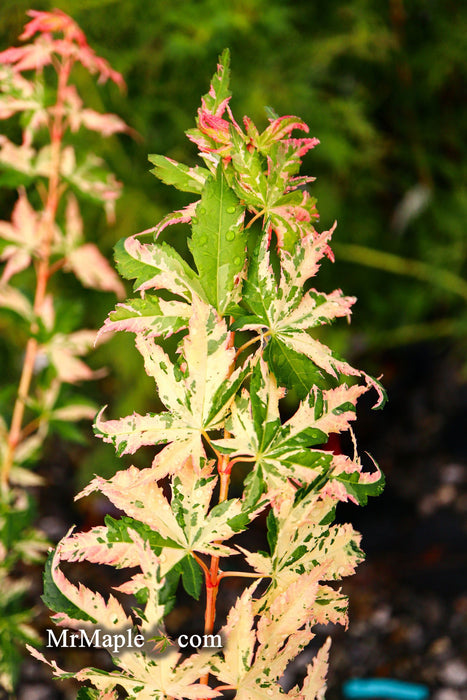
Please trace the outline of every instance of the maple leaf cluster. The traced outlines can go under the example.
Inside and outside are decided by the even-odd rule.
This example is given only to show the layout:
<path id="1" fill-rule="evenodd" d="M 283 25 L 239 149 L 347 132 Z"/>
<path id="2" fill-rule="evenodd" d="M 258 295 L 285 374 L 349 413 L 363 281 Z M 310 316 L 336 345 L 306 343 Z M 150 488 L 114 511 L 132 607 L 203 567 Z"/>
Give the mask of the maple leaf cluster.
<path id="1" fill-rule="evenodd" d="M 76 678 L 89 681 L 105 697 L 115 697 L 117 685 L 134 698 L 209 698 L 233 688 L 239 700 L 289 697 L 296 700 L 316 700 L 324 695 L 329 640 L 309 665 L 304 683 L 286 693 L 279 683 L 288 665 L 314 637 L 313 626 L 329 622 L 347 624 L 347 600 L 333 582 L 352 573 L 363 557 L 359 535 L 351 525 L 332 525 L 338 501 L 361 503 L 382 490 L 384 479 L 378 467 L 365 472 L 355 446 L 354 456 L 333 453 L 324 448 L 330 435 L 350 432 L 359 396 L 374 388 L 380 405 L 384 397 L 379 382 L 336 355 L 317 338 L 321 326 L 341 317 L 348 318 L 354 299 L 337 290 L 327 295 L 310 286 L 324 255 L 333 260 L 329 243 L 333 230 L 317 233 L 315 202 L 306 188 L 313 178 L 298 176 L 302 155 L 317 144 L 317 139 L 290 137 L 294 129 L 309 130 L 298 117 L 273 117 L 262 133 L 245 117 L 243 131 L 230 113 L 228 53 L 224 53 L 197 116 L 197 127 L 188 133 L 205 165 L 189 167 L 162 156 L 151 156 L 155 174 L 164 182 L 199 196 L 195 202 L 163 219 L 157 226 L 117 244 L 116 261 L 121 276 L 134 281 L 135 296 L 116 306 L 100 331 L 132 332 L 146 372 L 152 379 L 165 411 L 105 420 L 101 410 L 95 422 L 96 435 L 122 455 L 135 453 L 142 445 L 156 448 L 152 465 L 140 470 L 133 466 L 107 479 L 96 477 L 79 497 L 98 490 L 125 514 L 85 533 L 68 533 L 50 558 L 45 596 L 58 624 L 77 627 L 85 624 L 121 629 L 130 623 L 149 638 L 160 634 L 180 577 L 187 592 L 197 599 L 206 583 L 206 632 L 213 629 L 216 592 L 225 576 L 251 577 L 255 582 L 244 589 L 221 628 L 225 648 L 200 651 L 184 659 L 174 648 L 167 654 L 156 654 L 152 648 L 124 651 L 112 672 L 83 669 Z M 68 581 L 60 568 L 60 561 L 86 561 L 137 570 L 118 590 L 138 597 L 131 622 L 114 597 L 96 600 L 96 593 Z M 269 552 L 250 551 L 238 545 L 234 537 L 267 510 Z M 169 225 L 190 224 L 188 243 L 192 258 L 189 263 L 160 236 Z M 241 497 L 228 497 L 230 475 L 239 462 L 248 468 Z M 296 410 L 285 420 L 281 406 L 287 389 L 298 397 Z M 179 340 L 175 356 L 164 350 L 159 343 L 174 333 Z M 245 564 L 239 573 L 221 563 L 240 554 Z M 58 678 L 68 675 L 53 663 Z"/>

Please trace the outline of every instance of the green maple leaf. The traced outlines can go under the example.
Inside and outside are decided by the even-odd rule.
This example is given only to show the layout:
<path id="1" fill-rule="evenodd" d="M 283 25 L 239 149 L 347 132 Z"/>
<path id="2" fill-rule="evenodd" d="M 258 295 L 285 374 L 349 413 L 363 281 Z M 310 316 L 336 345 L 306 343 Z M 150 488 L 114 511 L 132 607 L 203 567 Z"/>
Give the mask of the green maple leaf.
<path id="1" fill-rule="evenodd" d="M 207 181 L 200 200 L 196 208 L 196 217 L 192 219 L 192 238 L 188 241 L 199 275 L 199 279 L 206 299 L 222 314 L 233 299 L 235 287 L 235 278 L 239 276 L 244 265 L 246 242 L 246 233 L 243 226 L 244 210 L 235 193 L 228 185 L 221 166 L 218 166 L 215 177 L 210 177 Z"/>

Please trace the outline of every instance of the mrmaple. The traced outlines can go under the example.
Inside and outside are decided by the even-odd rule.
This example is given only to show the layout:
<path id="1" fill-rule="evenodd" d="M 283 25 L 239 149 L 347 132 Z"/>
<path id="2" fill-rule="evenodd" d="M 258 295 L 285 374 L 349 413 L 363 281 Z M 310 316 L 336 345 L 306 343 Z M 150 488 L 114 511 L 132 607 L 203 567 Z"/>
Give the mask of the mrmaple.
<path id="1" fill-rule="evenodd" d="M 130 698 L 212 698 L 234 689 L 238 700 L 290 697 L 311 700 L 324 697 L 330 641 L 326 642 L 309 666 L 303 683 L 286 693 L 279 682 L 288 665 L 312 639 L 314 624 L 332 622 L 347 625 L 347 599 L 332 582 L 352 573 L 363 557 L 359 535 L 351 525 L 332 525 L 338 501 L 364 503 L 383 489 L 383 477 L 376 465 L 364 472 L 356 446 L 352 457 L 323 450 L 330 434 L 350 432 L 358 397 L 370 390 L 377 392 L 377 406 L 385 399 L 379 382 L 344 361 L 318 339 L 320 326 L 349 315 L 354 299 L 337 290 L 327 295 L 311 286 L 324 256 L 333 259 L 330 242 L 333 231 L 316 232 L 317 206 L 307 187 L 314 178 L 298 175 L 303 155 L 318 144 L 300 118 L 272 116 L 262 132 L 246 117 L 241 128 L 229 108 L 229 53 L 224 51 L 189 138 L 196 144 L 203 164 L 191 168 L 163 156 L 150 156 L 157 178 L 197 197 L 190 205 L 167 216 L 154 228 L 119 242 L 115 257 L 121 277 L 134 281 L 134 296 L 112 310 L 101 331 L 131 332 L 165 411 L 112 419 L 102 410 L 95 421 L 96 436 L 114 446 L 119 455 L 132 454 L 142 446 L 156 447 L 152 464 L 141 470 L 133 466 L 107 479 L 98 476 L 78 495 L 78 499 L 98 490 L 126 515 L 82 533 L 69 532 L 50 555 L 45 578 L 45 602 L 55 611 L 54 622 L 67 628 L 120 632 L 131 628 L 148 641 L 143 649 L 126 649 L 113 656 L 115 671 L 85 668 L 72 676 L 93 686 L 81 688 L 80 697 L 115 699 L 122 688 Z M 189 595 L 205 598 L 204 634 L 221 630 L 223 649 L 203 649 L 187 657 L 168 640 L 163 621 L 174 600 L 180 578 Z M 67 579 L 60 563 L 84 560 L 130 570 L 127 581 L 106 598 Z M 266 512 L 269 552 L 251 551 L 237 545 L 236 537 Z M 225 577 L 237 577 L 246 585 L 225 620 L 216 620 L 216 599 Z M 185 224 L 191 257 L 187 262 L 167 241 L 170 225 Z M 231 496 L 231 475 L 241 465 L 247 472 L 241 497 Z M 285 421 L 281 416 L 281 400 L 289 389 L 298 397 L 295 412 Z M 244 562 L 237 572 L 224 564 L 230 556 L 242 554 Z M 178 351 L 170 354 L 159 344 L 175 334 Z M 58 678 L 71 676 L 54 662 L 49 662 Z M 132 596 L 124 605 L 121 594 Z"/>

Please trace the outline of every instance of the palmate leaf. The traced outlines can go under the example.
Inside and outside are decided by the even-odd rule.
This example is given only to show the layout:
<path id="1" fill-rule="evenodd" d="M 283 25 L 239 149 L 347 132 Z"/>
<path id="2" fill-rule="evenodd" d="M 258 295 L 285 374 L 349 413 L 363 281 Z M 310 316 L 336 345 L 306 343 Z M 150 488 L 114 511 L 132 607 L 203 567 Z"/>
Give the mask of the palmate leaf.
<path id="1" fill-rule="evenodd" d="M 240 499 L 231 499 L 210 510 L 209 506 L 217 479 L 210 474 L 212 467 L 208 465 L 197 470 L 184 470 L 174 477 L 172 489 L 173 493 L 170 504 L 157 482 L 155 472 L 151 469 L 139 470 L 132 466 L 129 470 L 119 472 L 108 481 L 98 476 L 80 493 L 79 498 L 98 490 L 131 519 L 138 518 L 137 531 L 152 548 L 164 547 L 160 559 L 161 576 L 165 574 L 194 552 L 219 556 L 231 556 L 236 551 L 222 543 L 244 528 L 264 506 L 264 502 L 247 513 Z M 135 566 L 137 553 L 128 541 L 128 535 L 123 534 L 123 542 L 113 543 L 108 528 L 97 528 L 87 533 L 71 537 L 62 546 L 63 558 L 81 560 L 86 557 L 92 561 L 127 567 Z M 192 562 L 185 561 L 179 569 L 186 581 L 188 587 L 197 590 L 197 573 L 188 570 Z M 129 523 L 126 533 L 135 532 Z"/>
<path id="2" fill-rule="evenodd" d="M 0 254 L 0 262 L 6 262 L 0 281 L 3 285 L 7 284 L 12 276 L 25 269 L 30 265 L 31 259 L 39 257 L 41 226 L 41 220 L 40 213 L 35 211 L 30 204 L 25 191 L 22 187 L 12 213 L 12 222 L 0 221 L 0 239 L 7 242 Z"/>
<path id="3" fill-rule="evenodd" d="M 277 497 L 274 507 L 273 515 L 268 518 L 268 528 L 274 527 L 275 537 L 270 541 L 274 545 L 270 555 L 263 553 L 252 553 L 242 548 L 247 562 L 260 574 L 271 579 L 271 584 L 262 601 L 258 605 L 268 606 L 290 586 L 296 582 L 305 574 L 313 576 L 317 584 L 321 581 L 338 579 L 354 573 L 356 565 L 363 560 L 363 554 L 359 547 L 361 535 L 348 524 L 329 527 L 326 522 L 334 510 L 335 500 L 314 495 L 296 503 L 292 496 Z M 310 618 L 315 623 L 337 622 L 346 625 L 347 599 L 341 593 L 325 585 L 319 585 L 317 594 L 319 602 L 314 608 Z"/>
<path id="4" fill-rule="evenodd" d="M 187 460 L 192 458 L 194 465 L 198 465 L 205 454 L 202 437 L 206 432 L 223 426 L 225 417 L 237 391 L 249 371 L 247 366 L 237 369 L 231 375 L 231 366 L 235 354 L 225 322 L 219 319 L 215 310 L 194 297 L 192 314 L 189 324 L 189 332 L 183 341 L 182 363 L 175 366 L 159 346 L 150 338 L 137 335 L 136 344 L 144 359 L 146 372 L 155 379 L 160 398 L 168 410 L 160 414 L 133 415 L 117 420 L 104 421 L 99 414 L 95 426 L 96 434 L 106 442 L 112 443 L 120 454 L 133 454 L 140 446 L 172 443 L 155 457 L 153 466 L 158 468 L 158 477 L 178 471 Z"/>
<path id="5" fill-rule="evenodd" d="M 246 233 L 243 227 L 244 209 L 234 192 L 228 185 L 221 165 L 218 165 L 215 177 L 210 177 L 205 185 L 200 202 L 196 208 L 196 216 L 192 221 L 192 238 L 188 241 L 199 275 L 199 279 L 204 291 L 205 298 L 222 314 L 232 299 L 236 277 L 243 271 L 246 243 Z"/>
<path id="6" fill-rule="evenodd" d="M 44 601 L 57 613 L 52 619 L 59 625 L 72 627 L 81 626 L 88 629 L 90 625 L 97 623 L 102 627 L 116 632 L 132 626 L 132 621 L 126 614 L 119 602 L 114 596 L 110 595 L 107 601 L 98 593 L 92 591 L 82 584 L 75 586 L 67 579 L 60 568 L 61 554 L 61 547 L 71 532 L 71 530 L 57 546 L 50 561 L 50 566 L 47 570 L 45 580 L 45 594 Z"/>
<path id="7" fill-rule="evenodd" d="M 232 437 L 215 441 L 216 448 L 234 457 L 255 457 L 254 470 L 259 470 L 271 493 L 289 488 L 294 492 L 296 487 L 291 487 L 289 479 L 301 484 L 313 484 L 321 477 L 329 478 L 328 474 L 332 475 L 334 456 L 329 452 L 308 449 L 313 446 L 326 443 L 329 434 L 349 430 L 350 421 L 355 419 L 355 407 L 357 399 L 366 389 L 360 386 L 349 387 L 345 385 L 326 391 L 321 391 L 316 387 L 300 405 L 297 412 L 282 425 L 279 412 L 279 401 L 284 392 L 278 388 L 274 375 L 269 372 L 266 364 L 260 359 L 253 371 L 249 394 L 244 390 L 241 396 L 237 397 L 225 426 Z"/>
<path id="8" fill-rule="evenodd" d="M 299 697 L 315 698 L 311 693 L 325 692 L 325 680 L 323 674 L 315 673 L 314 677 L 309 669 L 307 695 L 298 695 L 295 689 L 288 694 L 284 693 L 278 682 L 290 661 L 297 656 L 304 647 L 313 637 L 309 625 L 318 589 L 317 583 L 309 575 L 305 574 L 283 591 L 261 615 L 255 630 L 255 617 L 259 600 L 255 603 L 253 596 L 256 584 L 246 590 L 229 613 L 227 623 L 221 632 L 227 640 L 224 650 L 224 659 L 213 658 L 211 662 L 211 671 L 222 682 L 236 687 L 236 700 L 263 700 L 266 696 L 274 699 Z M 329 645 L 325 644 L 325 652 Z"/>
<path id="9" fill-rule="evenodd" d="M 307 191 L 297 188 L 314 179 L 294 177 L 299 170 L 304 150 L 300 140 L 289 139 L 278 143 L 281 131 L 277 131 L 275 142 L 270 144 L 268 148 L 261 146 L 258 151 L 251 149 L 251 142 L 235 129 L 231 127 L 230 134 L 232 145 L 232 163 L 234 174 L 230 179 L 230 183 L 238 195 L 254 211 L 264 217 L 264 227 L 269 233 L 274 230 L 279 248 L 291 251 L 300 240 L 314 232 L 312 224 L 318 217 L 315 198 L 311 197 Z M 310 148 L 319 143 L 318 139 L 308 139 Z M 296 128 L 299 121 L 292 117 L 291 128 Z M 255 138 L 259 144 L 268 130 Z M 260 154 L 263 150 L 267 151 L 267 159 Z M 250 131 L 253 124 L 249 123 Z"/>
<path id="10" fill-rule="evenodd" d="M 334 356 L 331 350 L 307 333 L 314 327 L 330 322 L 339 317 L 349 317 L 351 305 L 356 301 L 354 297 L 345 297 L 339 289 L 329 294 L 318 293 L 314 288 L 305 293 L 303 287 L 306 281 L 316 273 L 319 267 L 319 260 L 325 255 L 332 257 L 328 244 L 333 228 L 316 237 L 308 236 L 297 245 L 292 255 L 282 250 L 280 256 L 281 269 L 280 278 L 277 285 L 267 249 L 267 239 L 263 240 L 245 285 L 244 300 L 254 315 L 237 319 L 233 329 L 255 330 L 270 337 L 271 346 L 265 353 L 265 357 L 281 383 L 290 388 L 295 388 L 300 398 L 304 397 L 315 383 L 319 386 L 325 386 L 326 376 L 337 381 L 340 374 L 362 378 L 368 387 L 374 387 L 378 393 L 378 407 L 382 404 L 384 397 L 380 383 L 364 372 L 354 368 L 346 362 Z M 307 379 L 307 360 L 311 371 Z"/>

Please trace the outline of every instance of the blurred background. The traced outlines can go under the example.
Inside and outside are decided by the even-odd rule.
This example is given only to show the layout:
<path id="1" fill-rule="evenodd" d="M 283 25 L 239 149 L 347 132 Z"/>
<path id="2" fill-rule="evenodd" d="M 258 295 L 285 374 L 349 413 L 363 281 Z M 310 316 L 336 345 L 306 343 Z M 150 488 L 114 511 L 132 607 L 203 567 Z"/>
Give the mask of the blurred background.
<path id="1" fill-rule="evenodd" d="M 94 109 L 118 113 L 139 135 L 92 141 L 93 150 L 107 161 L 124 185 L 114 226 L 108 227 L 101 212 L 90 204 L 84 215 L 88 234 L 109 257 L 117 239 L 153 226 L 164 214 L 189 202 L 188 196 L 160 184 L 149 172 L 148 153 L 159 153 L 194 165 L 195 149 L 182 133 L 190 127 L 223 47 L 232 49 L 232 109 L 238 120 L 246 113 L 260 126 L 266 126 L 266 104 L 279 113 L 303 117 L 322 144 L 305 156 L 303 172 L 318 177 L 310 189 L 318 199 L 321 230 L 338 221 L 333 244 L 337 262 L 323 264 L 316 286 L 327 292 L 337 287 L 358 298 L 351 327 L 341 323 L 326 332 L 325 341 L 357 366 L 382 379 L 390 398 L 383 412 L 371 413 L 371 403 L 360 405 L 357 433 L 361 450 L 368 450 L 387 474 L 386 492 L 363 509 L 342 506 L 339 518 L 361 529 L 367 561 L 344 587 L 350 598 L 350 631 L 332 630 L 334 641 L 328 698 L 340 698 L 342 681 L 354 676 L 399 678 L 427 684 L 435 700 L 460 700 L 467 684 L 466 648 L 467 596 L 465 585 L 465 478 L 466 454 L 467 242 L 464 226 L 467 205 L 465 100 L 467 44 L 466 4 L 452 0 L 295 0 L 234 0 L 230 2 L 171 0 L 38 0 L 32 7 L 38 10 L 60 9 L 70 14 L 86 33 L 89 44 L 123 74 L 129 89 L 123 95 L 112 85 L 98 86 L 84 72 L 75 74 L 80 91 Z M 40 524 L 54 541 L 64 534 L 72 521 L 88 525 L 101 522 L 103 503 L 96 501 L 73 507 L 72 495 L 96 473 L 107 477 L 123 466 L 110 447 L 95 440 L 89 427 L 74 444 L 66 433 L 58 436 L 38 469 L 50 483 L 40 502 Z M 131 338 L 121 334 L 94 352 L 91 364 L 109 367 L 106 378 L 83 389 L 100 405 L 108 404 L 112 417 L 151 410 L 155 405 L 153 383 L 147 379 Z M 83 327 L 99 327 L 115 304 L 112 295 L 83 290 L 78 284 L 71 289 L 68 313 L 81 317 Z M 31 0 L 3 0 L 0 12 L 0 49 L 16 44 Z M 65 697 L 46 684 L 47 670 L 26 667 L 19 697 L 25 700 Z M 7 374 L 17 372 L 11 343 L 0 341 L 0 358 Z M 15 194 L 0 189 L 0 219 L 9 219 Z M 302 673 L 313 649 L 299 659 L 293 672 Z M 132 462 L 146 466 L 151 455 L 140 450 Z M 43 676 L 43 691 L 37 690 L 37 673 Z"/>

